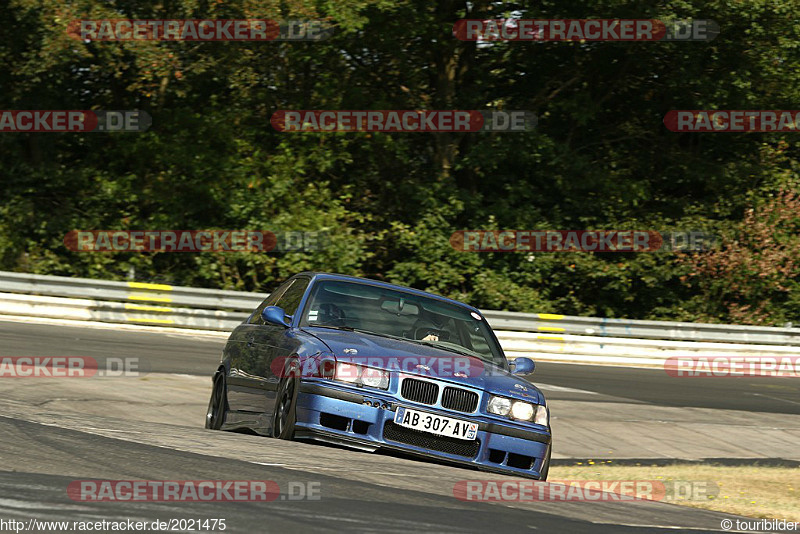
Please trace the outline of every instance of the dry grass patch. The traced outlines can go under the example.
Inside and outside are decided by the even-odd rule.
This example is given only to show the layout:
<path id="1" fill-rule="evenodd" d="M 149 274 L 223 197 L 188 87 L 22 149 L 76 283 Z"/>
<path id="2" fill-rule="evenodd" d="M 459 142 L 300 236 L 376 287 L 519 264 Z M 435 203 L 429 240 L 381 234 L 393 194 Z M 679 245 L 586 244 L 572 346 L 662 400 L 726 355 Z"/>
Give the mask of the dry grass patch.
<path id="1" fill-rule="evenodd" d="M 614 465 L 613 461 L 590 461 L 568 466 L 552 465 L 548 480 L 664 480 L 669 489 L 673 481 L 699 482 L 698 487 L 703 488 L 703 481 L 708 490 L 703 499 L 677 497 L 666 501 L 682 505 L 757 518 L 783 519 L 800 522 L 800 467 L 740 466 L 677 464 L 663 466 L 649 465 Z M 712 485 L 716 486 L 718 493 L 714 491 Z"/>

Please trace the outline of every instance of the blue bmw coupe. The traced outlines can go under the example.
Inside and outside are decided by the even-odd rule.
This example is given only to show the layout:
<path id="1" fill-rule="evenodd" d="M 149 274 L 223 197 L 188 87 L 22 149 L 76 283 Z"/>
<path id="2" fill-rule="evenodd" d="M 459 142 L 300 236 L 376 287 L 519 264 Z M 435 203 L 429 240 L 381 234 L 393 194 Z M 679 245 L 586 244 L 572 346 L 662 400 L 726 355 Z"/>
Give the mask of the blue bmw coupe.
<path id="1" fill-rule="evenodd" d="M 320 440 L 363 450 L 390 449 L 479 469 L 545 480 L 549 469 L 551 446 L 549 413 L 543 393 L 531 383 L 517 376 L 533 373 L 534 361 L 522 357 L 509 362 L 481 312 L 471 306 L 421 291 L 372 280 L 326 273 L 299 273 L 280 285 L 230 336 L 213 379 L 213 387 L 206 418 L 206 428 L 227 430 L 246 429 L 275 438 Z"/>

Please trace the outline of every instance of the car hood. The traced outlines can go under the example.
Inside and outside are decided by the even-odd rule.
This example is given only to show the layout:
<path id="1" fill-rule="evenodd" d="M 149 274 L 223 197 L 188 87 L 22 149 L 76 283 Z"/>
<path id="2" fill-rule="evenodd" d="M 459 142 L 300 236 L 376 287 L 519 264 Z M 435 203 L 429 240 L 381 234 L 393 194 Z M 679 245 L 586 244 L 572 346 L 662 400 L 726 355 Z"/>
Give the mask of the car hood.
<path id="1" fill-rule="evenodd" d="M 474 357 L 462 355 L 427 345 L 365 333 L 314 327 L 304 327 L 303 330 L 317 338 L 325 344 L 338 361 L 349 362 L 411 375 L 416 375 L 478 388 L 495 394 L 542 404 L 544 400 L 542 393 L 531 383 L 514 375 L 502 368 Z"/>

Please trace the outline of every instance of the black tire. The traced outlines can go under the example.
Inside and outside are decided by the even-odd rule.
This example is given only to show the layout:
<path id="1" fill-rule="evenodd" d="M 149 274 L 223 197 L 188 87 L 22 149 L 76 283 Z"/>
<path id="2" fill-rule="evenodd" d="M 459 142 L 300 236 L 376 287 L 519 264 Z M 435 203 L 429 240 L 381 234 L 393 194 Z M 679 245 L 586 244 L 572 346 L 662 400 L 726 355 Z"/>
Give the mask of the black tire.
<path id="1" fill-rule="evenodd" d="M 205 428 L 215 430 L 220 430 L 225 420 L 228 407 L 227 402 L 225 374 L 217 373 L 214 379 L 211 396 L 207 411 L 205 423 Z"/>
<path id="2" fill-rule="evenodd" d="M 279 439 L 292 440 L 294 436 L 296 417 L 296 408 L 299 382 L 293 374 L 289 374 L 280 384 L 276 398 L 273 420 L 272 436 Z"/>
<path id="3" fill-rule="evenodd" d="M 545 460 L 543 463 L 542 468 L 540 472 L 540 481 L 546 481 L 549 473 L 550 462 L 551 460 L 552 442 L 549 448 L 548 447 L 548 452 Z"/>

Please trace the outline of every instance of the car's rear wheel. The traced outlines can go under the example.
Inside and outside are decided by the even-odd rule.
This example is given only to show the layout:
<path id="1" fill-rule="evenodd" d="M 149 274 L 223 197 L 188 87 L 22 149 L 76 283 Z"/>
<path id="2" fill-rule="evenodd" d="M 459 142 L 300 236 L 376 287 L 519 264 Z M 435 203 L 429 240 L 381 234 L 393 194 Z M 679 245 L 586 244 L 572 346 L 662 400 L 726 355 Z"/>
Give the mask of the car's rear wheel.
<path id="1" fill-rule="evenodd" d="M 275 411 L 273 421 L 273 437 L 288 440 L 293 440 L 296 420 L 296 406 L 298 393 L 297 380 L 292 374 L 284 378 L 279 387 L 275 407 Z"/>
<path id="2" fill-rule="evenodd" d="M 206 417 L 205 426 L 208 429 L 219 430 L 224 422 L 227 410 L 227 403 L 225 375 L 221 373 L 217 373 L 214 380 Z"/>

